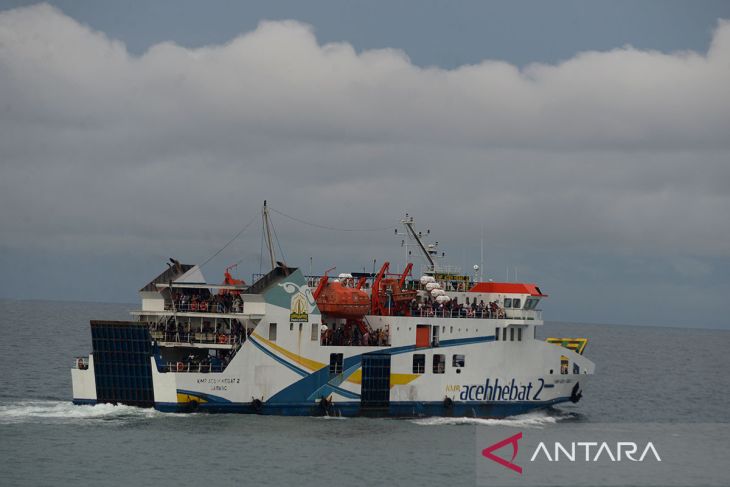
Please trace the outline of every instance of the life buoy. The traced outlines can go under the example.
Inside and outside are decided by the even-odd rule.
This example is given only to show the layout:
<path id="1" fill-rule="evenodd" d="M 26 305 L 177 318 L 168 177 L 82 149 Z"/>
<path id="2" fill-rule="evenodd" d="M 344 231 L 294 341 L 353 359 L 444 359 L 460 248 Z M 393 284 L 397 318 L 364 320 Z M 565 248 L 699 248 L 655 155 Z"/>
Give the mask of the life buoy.
<path id="1" fill-rule="evenodd" d="M 178 372 L 182 372 L 184 368 L 184 363 L 182 362 L 177 362 L 176 365 L 176 371 Z"/>

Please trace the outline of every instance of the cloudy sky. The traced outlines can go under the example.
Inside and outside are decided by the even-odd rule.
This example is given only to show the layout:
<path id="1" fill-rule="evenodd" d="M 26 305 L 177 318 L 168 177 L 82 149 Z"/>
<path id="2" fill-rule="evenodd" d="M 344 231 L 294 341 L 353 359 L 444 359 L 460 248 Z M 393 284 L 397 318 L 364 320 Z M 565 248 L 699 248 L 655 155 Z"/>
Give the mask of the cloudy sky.
<path id="1" fill-rule="evenodd" d="M 169 255 L 191 264 L 208 259 L 248 222 L 255 223 L 204 268 L 210 281 L 219 280 L 224 266 L 240 261 L 238 272 L 247 280 L 260 269 L 261 227 L 258 217 L 264 198 L 277 211 L 318 225 L 371 231 L 334 231 L 303 224 L 275 213 L 271 216 L 287 263 L 320 272 L 335 265 L 338 272 L 368 269 L 386 259 L 401 267 L 405 256 L 393 231 L 406 210 L 439 241 L 449 263 L 469 269 L 479 262 L 482 234 L 486 276 L 537 282 L 552 297 L 542 306 L 550 319 L 583 322 L 730 327 L 726 309 L 730 286 L 730 4 L 724 2 L 549 2 L 470 3 L 388 2 L 241 3 L 235 2 L 58 2 L 53 5 L 0 1 L 0 297 L 135 302 L 137 290 L 162 269 Z"/>

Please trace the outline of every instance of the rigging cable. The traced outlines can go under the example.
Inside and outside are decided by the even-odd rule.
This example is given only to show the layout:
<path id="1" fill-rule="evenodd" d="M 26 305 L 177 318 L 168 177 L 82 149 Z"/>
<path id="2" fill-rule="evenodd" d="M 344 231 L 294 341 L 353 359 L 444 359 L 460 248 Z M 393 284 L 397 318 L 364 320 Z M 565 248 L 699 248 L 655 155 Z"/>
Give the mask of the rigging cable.
<path id="1" fill-rule="evenodd" d="M 257 216 L 253 216 L 255 217 L 250 221 L 235 235 L 221 248 L 210 257 L 202 263 L 199 267 L 203 267 L 214 258 L 217 256 L 224 250 L 244 232 L 252 223 L 256 220 Z"/>
<path id="2" fill-rule="evenodd" d="M 262 218 L 261 239 L 260 249 L 259 270 L 259 274 L 263 273 L 262 272 L 263 252 L 264 240 L 265 224 L 263 218 Z"/>
<path id="3" fill-rule="evenodd" d="M 358 232 L 381 231 L 388 230 L 392 228 L 391 226 L 386 227 L 358 229 L 342 228 L 323 225 L 303 220 L 284 213 L 269 206 L 269 210 L 278 214 L 286 218 L 290 219 L 299 223 L 307 225 L 326 230 L 334 231 L 353 232 Z"/>
<path id="4" fill-rule="evenodd" d="M 286 259 L 282 248 L 279 241 L 278 237 L 276 233 L 275 227 L 271 223 L 271 228 L 274 234 L 274 236 L 282 258 L 282 262 L 286 265 Z"/>

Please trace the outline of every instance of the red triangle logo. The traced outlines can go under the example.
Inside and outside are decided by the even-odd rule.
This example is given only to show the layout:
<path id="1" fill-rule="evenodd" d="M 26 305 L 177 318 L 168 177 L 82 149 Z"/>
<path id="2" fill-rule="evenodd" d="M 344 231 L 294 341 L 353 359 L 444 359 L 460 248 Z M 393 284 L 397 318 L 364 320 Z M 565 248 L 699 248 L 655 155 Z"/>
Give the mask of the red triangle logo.
<path id="1" fill-rule="evenodd" d="M 482 455 L 487 458 L 495 462 L 520 474 L 522 474 L 522 467 L 515 464 L 513 462 L 517 455 L 519 447 L 518 442 L 523 436 L 522 432 L 521 432 L 513 436 L 500 441 L 482 450 Z M 500 457 L 493 454 L 493 452 L 509 444 L 512 444 L 513 452 L 510 462 Z"/>

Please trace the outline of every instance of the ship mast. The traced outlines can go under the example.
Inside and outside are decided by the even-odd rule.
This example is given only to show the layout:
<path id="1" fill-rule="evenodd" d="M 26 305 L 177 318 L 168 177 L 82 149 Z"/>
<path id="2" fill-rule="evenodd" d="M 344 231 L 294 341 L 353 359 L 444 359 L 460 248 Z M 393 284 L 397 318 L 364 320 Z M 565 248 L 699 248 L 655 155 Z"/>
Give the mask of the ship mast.
<path id="1" fill-rule="evenodd" d="M 272 270 L 276 268 L 276 260 L 271 231 L 271 224 L 266 199 L 263 204 L 262 217 L 264 229 L 266 236 L 267 246 L 270 258 L 271 266 Z"/>
<path id="2" fill-rule="evenodd" d="M 432 269 L 436 270 L 435 269 L 435 262 L 430 253 L 426 248 L 421 238 L 421 235 L 415 231 L 414 226 L 414 221 L 413 217 L 406 214 L 406 218 L 400 221 L 406 229 L 408 236 L 416 241 L 418 247 L 421 251 L 422 255 L 426 258 Z"/>

